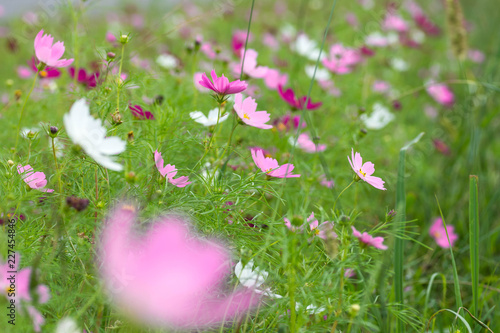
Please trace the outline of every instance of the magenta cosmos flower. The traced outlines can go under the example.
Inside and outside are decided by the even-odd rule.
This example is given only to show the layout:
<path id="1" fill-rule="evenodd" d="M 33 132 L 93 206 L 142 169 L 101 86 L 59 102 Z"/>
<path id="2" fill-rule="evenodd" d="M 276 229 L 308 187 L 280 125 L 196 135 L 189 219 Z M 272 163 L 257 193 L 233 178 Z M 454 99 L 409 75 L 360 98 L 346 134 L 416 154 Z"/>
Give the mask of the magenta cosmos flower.
<path id="1" fill-rule="evenodd" d="M 205 73 L 202 74 L 202 78 L 199 82 L 200 85 L 213 91 L 221 98 L 227 95 L 239 93 L 243 91 L 247 88 L 247 82 L 238 80 L 231 82 L 222 74 L 221 77 L 218 77 L 214 69 L 213 71 L 212 69 L 211 74 L 212 81 L 211 82 Z"/>
<path id="2" fill-rule="evenodd" d="M 300 174 L 292 174 L 293 168 L 294 170 L 294 165 L 289 163 L 279 166 L 278 162 L 274 159 L 269 157 L 265 157 L 261 149 L 251 149 L 252 158 L 257 166 L 264 172 L 269 176 L 274 177 L 281 178 L 285 178 L 300 177 Z"/>
<path id="3" fill-rule="evenodd" d="M 368 232 L 363 232 L 362 234 L 352 226 L 353 236 L 354 236 L 359 239 L 359 241 L 369 246 L 372 246 L 378 249 L 385 250 L 389 247 L 383 244 L 384 238 L 382 237 L 374 237 L 367 233 Z"/>
<path id="4" fill-rule="evenodd" d="M 20 259 L 19 253 L 15 253 L 15 261 L 13 264 L 8 262 L 3 263 L 0 258 L 0 293 L 4 295 L 9 301 L 14 299 L 17 307 L 21 305 L 25 306 L 28 314 L 32 319 L 35 332 L 40 332 L 41 328 L 45 320 L 41 313 L 33 306 L 27 303 L 31 302 L 32 298 L 30 294 L 30 285 L 32 269 L 29 267 L 18 270 L 18 266 Z M 50 299 L 50 295 L 48 287 L 41 284 L 32 289 L 37 295 L 39 305 L 40 304 L 44 304 Z M 10 279 L 13 275 L 15 279 Z M 11 289 L 13 283 L 15 287 Z M 10 273 L 14 271 L 18 273 Z"/>
<path id="5" fill-rule="evenodd" d="M 370 162 L 363 163 L 362 158 L 358 152 L 354 153 L 352 148 L 352 160 L 348 158 L 350 164 L 352 168 L 359 177 L 366 182 L 376 188 L 382 190 L 387 190 L 383 187 L 385 182 L 380 178 L 378 177 L 370 176 L 375 172 L 374 164 Z"/>
<path id="6" fill-rule="evenodd" d="M 438 217 L 439 218 L 435 218 L 433 223 L 429 230 L 429 234 L 434 238 L 438 246 L 445 248 L 453 247 L 454 243 L 458 240 L 458 235 L 454 231 L 454 227 L 450 225 L 446 225 L 446 229 L 443 224 L 442 218 Z M 446 231 L 448 232 L 448 237 L 446 232 Z M 449 236 L 449 242 L 447 241 Z"/>
<path id="7" fill-rule="evenodd" d="M 131 105 L 130 103 L 129 108 L 131 112 L 134 117 L 140 120 L 144 120 L 146 119 L 150 120 L 154 120 L 155 118 L 153 114 L 149 111 L 144 111 L 142 107 L 139 105 Z"/>
<path id="8" fill-rule="evenodd" d="M 56 67 L 60 68 L 69 66 L 73 61 L 75 59 L 60 59 L 64 53 L 65 49 L 64 43 L 59 41 L 53 44 L 53 37 L 50 35 L 44 35 L 42 29 L 37 35 L 34 42 L 35 54 L 39 61 L 47 66 L 52 67 Z"/>
<path id="9" fill-rule="evenodd" d="M 223 296 L 223 282 L 231 271 L 231 255 L 225 247 L 215 241 L 198 238 L 179 216 L 165 216 L 152 225 L 145 233 L 137 234 L 133 230 L 137 225 L 135 207 L 122 205 L 112 213 L 103 230 L 99 255 L 101 275 L 109 295 L 118 307 L 138 321 L 152 326 L 176 329 L 200 329 L 230 320 L 258 304 L 259 296 L 250 290 L 239 290 Z"/>
<path id="10" fill-rule="evenodd" d="M 183 176 L 176 179 L 173 178 L 177 175 L 177 170 L 174 165 L 166 164 L 168 165 L 164 166 L 164 161 L 161 154 L 156 150 L 154 154 L 155 162 L 157 168 L 160 173 L 163 177 L 166 177 L 167 181 L 174 185 L 178 187 L 184 187 L 190 184 L 189 180 L 187 176 Z"/>
<path id="11" fill-rule="evenodd" d="M 246 124 L 255 127 L 263 129 L 269 129 L 274 126 L 267 124 L 264 124 L 270 120 L 270 114 L 265 111 L 256 111 L 257 107 L 257 103 L 255 101 L 252 97 L 248 97 L 243 100 L 243 95 L 239 93 L 235 95 L 234 109 L 238 115 L 241 120 Z"/>
<path id="12" fill-rule="evenodd" d="M 295 110 L 302 110 L 306 101 L 307 97 L 305 96 L 304 96 L 300 98 L 297 97 L 292 89 L 287 89 L 285 92 L 280 84 L 278 87 L 278 92 L 282 99 L 290 105 Z M 322 104 L 322 102 L 314 103 L 312 103 L 310 99 L 309 99 L 306 106 L 306 109 L 311 110 L 319 108 Z"/>
<path id="13" fill-rule="evenodd" d="M 100 74 L 99 72 L 89 73 L 84 69 L 82 68 L 78 70 L 78 73 L 74 67 L 71 67 L 70 66 L 69 71 L 70 76 L 74 79 L 76 74 L 77 82 L 88 88 L 92 88 L 96 87 L 97 83 L 97 79 L 99 78 Z"/>
<path id="14" fill-rule="evenodd" d="M 29 165 L 23 166 L 18 164 L 17 169 L 18 173 L 19 173 L 24 181 L 30 188 L 38 190 L 42 192 L 46 192 L 50 193 L 54 191 L 53 189 L 48 189 L 44 187 L 47 185 L 46 175 L 42 172 L 34 172 L 32 167 Z"/>

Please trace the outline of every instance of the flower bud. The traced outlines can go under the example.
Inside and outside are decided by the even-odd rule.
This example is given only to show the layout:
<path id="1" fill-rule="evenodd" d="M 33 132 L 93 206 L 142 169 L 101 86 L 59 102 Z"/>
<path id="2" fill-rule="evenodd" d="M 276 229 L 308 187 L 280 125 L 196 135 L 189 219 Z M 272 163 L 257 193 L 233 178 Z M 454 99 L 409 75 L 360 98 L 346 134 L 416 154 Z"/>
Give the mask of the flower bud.
<path id="1" fill-rule="evenodd" d="M 13 161 L 9 159 L 7 162 L 9 166 L 13 166 L 14 165 L 14 161 Z"/>
<path id="2" fill-rule="evenodd" d="M 354 317 L 359 313 L 360 309 L 361 309 L 359 304 L 352 304 L 349 308 L 348 313 L 353 317 Z"/>
<path id="3" fill-rule="evenodd" d="M 116 56 L 116 54 L 112 52 L 108 52 L 107 55 L 107 60 L 108 62 L 114 60 Z"/>
<path id="4" fill-rule="evenodd" d="M 50 129 L 50 133 L 54 135 L 58 133 L 59 129 L 55 126 L 51 126 Z"/>
<path id="5" fill-rule="evenodd" d="M 88 207 L 90 200 L 85 198 L 80 198 L 73 196 L 71 196 L 66 198 L 66 202 L 68 206 L 72 207 L 78 211 L 82 211 Z"/>
<path id="6" fill-rule="evenodd" d="M 19 90 L 15 90 L 14 95 L 17 101 L 18 100 L 19 100 L 22 95 L 22 91 L 18 89 Z"/>
<path id="7" fill-rule="evenodd" d="M 119 112 L 117 110 L 116 112 L 112 114 L 112 122 L 114 125 L 118 125 L 122 123 L 122 118 Z"/>
<path id="8" fill-rule="evenodd" d="M 130 40 L 130 39 L 129 35 L 126 35 L 124 34 L 120 36 L 120 43 L 123 44 L 127 44 Z"/>
<path id="9" fill-rule="evenodd" d="M 13 86 L 14 82 L 12 79 L 7 79 L 6 82 L 7 87 L 9 87 Z"/>
<path id="10" fill-rule="evenodd" d="M 133 142 L 134 140 L 134 133 L 133 131 L 129 131 L 127 135 L 127 139 L 129 142 Z"/>
<path id="11" fill-rule="evenodd" d="M 131 172 L 133 171 L 126 173 L 125 178 L 126 181 L 131 184 L 135 183 L 136 179 L 137 181 L 137 177 L 135 173 L 136 172 Z"/>

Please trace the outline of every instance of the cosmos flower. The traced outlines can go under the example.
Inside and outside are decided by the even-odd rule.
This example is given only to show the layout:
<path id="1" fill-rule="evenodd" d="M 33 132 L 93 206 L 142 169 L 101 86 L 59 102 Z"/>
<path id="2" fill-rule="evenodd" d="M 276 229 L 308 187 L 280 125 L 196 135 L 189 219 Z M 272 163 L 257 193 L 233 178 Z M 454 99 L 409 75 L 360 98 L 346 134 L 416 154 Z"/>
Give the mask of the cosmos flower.
<path id="1" fill-rule="evenodd" d="M 50 298 L 50 294 L 49 289 L 46 285 L 40 284 L 32 288 L 30 287 L 32 269 L 29 267 L 18 270 L 18 266 L 20 261 L 20 257 L 18 253 L 15 253 L 15 259 L 13 264 L 8 262 L 3 263 L 0 258 L 0 294 L 2 294 L 9 300 L 15 300 L 16 306 L 22 306 L 26 308 L 28 314 L 32 319 L 35 332 L 40 332 L 43 324 L 45 320 L 41 313 L 33 306 L 28 303 L 32 301 L 30 289 L 34 291 L 37 295 L 38 303 L 43 304 L 47 302 Z M 8 279 L 13 275 L 11 271 L 17 271 L 15 275 L 15 290 L 10 288 L 12 280 Z"/>
<path id="2" fill-rule="evenodd" d="M 334 231 L 333 230 L 333 223 L 328 221 L 322 222 L 324 223 L 319 224 L 318 220 L 314 218 L 314 213 L 313 211 L 309 217 L 308 217 L 306 221 L 309 225 L 310 231 L 312 232 L 313 236 L 316 236 L 322 239 L 326 240 L 329 238 L 336 238 L 338 237 Z"/>
<path id="3" fill-rule="evenodd" d="M 176 57 L 170 54 L 162 54 L 157 57 L 156 62 L 157 64 L 166 69 L 173 69 L 177 67 L 179 62 Z"/>
<path id="4" fill-rule="evenodd" d="M 182 176 L 176 179 L 173 178 L 177 175 L 177 170 L 174 165 L 166 164 L 168 165 L 164 166 L 164 161 L 161 154 L 156 150 L 154 154 L 155 162 L 157 168 L 161 175 L 167 179 L 170 183 L 178 187 L 184 187 L 190 184 L 189 180 L 187 176 Z"/>
<path id="5" fill-rule="evenodd" d="M 206 328 L 231 319 L 245 312 L 258 303 L 260 297 L 251 290 L 237 290 L 222 297 L 223 281 L 230 272 L 230 253 L 224 246 L 212 240 L 198 238 L 190 229 L 188 224 L 179 217 L 171 215 L 162 217 L 148 230 L 140 235 L 134 232 L 136 221 L 136 211 L 134 207 L 121 204 L 110 216 L 103 230 L 99 252 L 99 265 L 104 283 L 109 295 L 117 306 L 136 320 L 155 327 L 167 327 L 173 329 L 195 330 Z"/>
<path id="6" fill-rule="evenodd" d="M 308 96 L 304 96 L 300 98 L 297 97 L 292 89 L 290 88 L 285 91 L 283 91 L 283 90 L 282 85 L 278 86 L 278 92 L 281 98 L 296 110 L 302 110 L 306 101 L 307 97 Z M 307 102 L 306 109 L 309 110 L 313 110 L 319 108 L 322 104 L 322 102 L 314 103 L 313 104 L 310 98 Z"/>
<path id="7" fill-rule="evenodd" d="M 33 75 L 38 73 L 38 76 L 42 79 L 54 79 L 60 77 L 60 72 L 58 69 L 51 67 L 46 67 L 42 70 L 38 71 L 38 66 L 39 62 L 34 56 L 27 62 L 30 68 L 22 66 L 18 66 L 17 70 L 19 77 L 24 79 L 29 78 Z"/>
<path id="8" fill-rule="evenodd" d="M 320 144 L 316 146 L 316 144 L 312 141 L 307 133 L 301 133 L 298 138 L 297 140 L 297 144 L 299 148 L 305 152 L 310 153 L 314 153 L 323 151 L 327 148 L 325 144 Z M 294 137 L 290 137 L 289 142 L 290 140 L 290 144 L 294 145 L 295 143 L 295 139 Z"/>
<path id="9" fill-rule="evenodd" d="M 369 246 L 372 246 L 378 249 L 385 250 L 389 248 L 387 246 L 383 244 L 384 238 L 382 237 L 374 237 L 367 233 L 368 232 L 363 232 L 362 234 L 353 226 L 351 226 L 353 232 L 353 236 L 354 236 L 359 239 L 359 241 Z"/>
<path id="10" fill-rule="evenodd" d="M 257 166 L 265 173 L 269 176 L 274 177 L 280 178 L 284 178 L 301 177 L 297 174 L 291 174 L 294 168 L 294 164 L 286 164 L 279 166 L 278 162 L 274 159 L 269 157 L 265 157 L 262 150 L 255 149 L 251 149 L 252 158 Z"/>
<path id="11" fill-rule="evenodd" d="M 236 56 L 240 56 L 241 52 L 244 48 L 247 36 L 247 32 L 242 30 L 236 30 L 233 34 L 231 42 L 231 44 L 233 52 Z M 253 35 L 250 33 L 248 37 L 248 41 L 251 42 L 253 39 Z"/>
<path id="12" fill-rule="evenodd" d="M 393 121 L 395 117 L 393 113 L 390 112 L 388 108 L 379 103 L 375 103 L 373 106 L 373 111 L 369 116 L 365 113 L 360 116 L 360 118 L 368 129 L 381 129 L 385 127 L 389 122 Z"/>
<path id="13" fill-rule="evenodd" d="M 199 111 L 194 111 L 189 114 L 192 119 L 198 123 L 208 127 L 213 126 L 217 124 L 218 116 L 219 111 L 218 108 L 213 108 L 215 109 L 210 110 L 207 118 L 203 112 Z M 229 117 L 229 112 L 219 118 L 219 123 L 223 122 L 224 121 Z"/>
<path id="14" fill-rule="evenodd" d="M 112 155 L 119 154 L 126 150 L 126 142 L 117 137 L 106 137 L 106 130 L 102 125 L 100 120 L 93 118 L 90 114 L 89 106 L 86 103 L 85 99 L 80 99 L 74 103 L 69 112 L 65 114 L 63 118 L 66 131 L 72 142 L 81 147 L 87 154 L 99 164 L 108 169 L 116 171 L 121 171 L 124 167 L 113 160 Z"/>
<path id="15" fill-rule="evenodd" d="M 42 192 L 52 193 L 55 190 L 46 188 L 45 187 L 47 184 L 46 175 L 42 172 L 34 172 L 32 167 L 29 165 L 23 166 L 18 164 L 17 169 L 18 173 L 19 173 L 24 181 L 30 188 L 38 190 Z"/>
<path id="16" fill-rule="evenodd" d="M 75 78 L 75 74 L 77 78 L 77 82 L 88 88 L 93 88 L 95 87 L 97 83 L 97 79 L 99 78 L 100 74 L 99 72 L 89 73 L 84 69 L 80 68 L 76 74 L 76 70 L 74 67 L 70 67 L 69 72 L 71 78 Z"/>
<path id="17" fill-rule="evenodd" d="M 385 182 L 380 178 L 378 177 L 370 176 L 375 172 L 374 164 L 370 162 L 365 162 L 363 165 L 362 158 L 358 152 L 354 153 L 352 148 L 352 160 L 348 157 L 349 162 L 352 168 L 358 176 L 358 177 L 374 187 L 381 190 L 387 190 L 383 187 Z"/>
<path id="18" fill-rule="evenodd" d="M 248 49 L 245 54 L 243 50 L 242 50 L 240 55 L 241 61 L 233 65 L 233 73 L 238 77 L 241 71 L 241 67 L 243 60 L 243 54 L 245 57 L 243 67 L 243 73 L 247 75 L 252 78 L 263 78 L 267 75 L 268 67 L 261 66 L 257 66 L 257 60 L 258 52 L 252 49 Z"/>
<path id="19" fill-rule="evenodd" d="M 342 44 L 337 43 L 331 46 L 330 51 L 329 57 L 322 60 L 324 66 L 332 72 L 338 74 L 345 74 L 350 73 L 355 65 L 359 63 L 362 59 L 360 55 L 356 50 L 344 47 Z"/>
<path id="20" fill-rule="evenodd" d="M 144 111 L 142 107 L 139 105 L 134 105 L 134 106 L 130 104 L 129 107 L 130 110 L 133 116 L 138 119 L 143 120 L 147 119 L 150 120 L 154 120 L 155 118 L 153 114 L 149 111 Z"/>
<path id="21" fill-rule="evenodd" d="M 236 276 L 242 285 L 248 288 L 252 288 L 254 292 L 259 294 L 263 294 L 270 297 L 278 298 L 282 298 L 282 296 L 271 292 L 269 288 L 264 290 L 258 289 L 265 281 L 268 277 L 269 273 L 266 271 L 255 266 L 253 260 L 251 259 L 244 266 L 241 260 L 235 265 L 234 271 Z"/>
<path id="22" fill-rule="evenodd" d="M 292 45 L 292 49 L 300 55 L 301 55 L 312 61 L 316 61 L 320 54 L 320 50 L 317 45 L 316 41 L 310 39 L 306 34 L 303 33 L 298 35 L 296 40 L 294 44 Z M 325 57 L 324 54 L 321 54 L 321 61 Z"/>
<path id="23" fill-rule="evenodd" d="M 275 69 L 270 69 L 269 67 L 266 73 L 266 74 L 263 79 L 265 84 L 269 89 L 274 90 L 278 89 L 278 86 L 283 86 L 287 83 L 288 79 L 288 75 L 286 74 L 280 74 L 279 70 Z"/>
<path id="24" fill-rule="evenodd" d="M 231 82 L 222 74 L 222 76 L 218 77 L 214 69 L 213 71 L 212 69 L 211 74 L 212 81 L 210 81 L 205 73 L 202 74 L 202 78 L 199 82 L 200 85 L 213 91 L 220 97 L 223 97 L 230 94 L 234 94 L 239 93 L 243 91 L 247 88 L 247 82 L 238 80 Z"/>
<path id="25" fill-rule="evenodd" d="M 435 101 L 444 106 L 451 107 L 454 103 L 454 95 L 452 91 L 445 84 L 439 83 L 433 83 L 429 85 L 428 85 L 426 89 L 428 93 Z"/>
<path id="26" fill-rule="evenodd" d="M 438 246 L 445 248 L 453 247 L 454 243 L 458 240 L 458 235 L 454 231 L 454 226 L 448 225 L 445 228 L 441 217 L 436 217 L 434 221 L 429 230 L 429 234 L 434 238 Z M 446 235 L 448 231 L 448 236 Z M 449 241 L 447 240 L 449 236 Z"/>
<path id="27" fill-rule="evenodd" d="M 69 66 L 73 61 L 75 59 L 60 59 L 63 54 L 65 50 L 64 43 L 59 41 L 53 45 L 53 37 L 50 35 L 44 35 L 43 28 L 37 35 L 34 42 L 35 53 L 39 61 L 47 66 L 52 67 L 56 67 L 60 68 Z"/>
<path id="28" fill-rule="evenodd" d="M 264 124 L 270 120 L 270 115 L 265 111 L 256 111 L 257 107 L 257 103 L 255 101 L 252 97 L 248 97 L 243 100 L 243 94 L 236 94 L 235 97 L 234 109 L 243 123 L 255 127 L 263 129 L 269 129 L 274 126 L 268 124 Z"/>
<path id="29" fill-rule="evenodd" d="M 273 121 L 273 125 L 280 131 L 288 131 L 293 128 L 297 129 L 300 124 L 301 128 L 305 128 L 307 126 L 304 120 L 301 123 L 301 118 L 299 115 L 295 116 L 289 115 L 291 114 L 287 114 Z"/>
<path id="30" fill-rule="evenodd" d="M 388 13 L 385 18 L 383 25 L 384 29 L 389 30 L 394 30 L 398 32 L 407 32 L 409 28 L 407 22 L 401 17 L 397 15 L 392 13 Z"/>

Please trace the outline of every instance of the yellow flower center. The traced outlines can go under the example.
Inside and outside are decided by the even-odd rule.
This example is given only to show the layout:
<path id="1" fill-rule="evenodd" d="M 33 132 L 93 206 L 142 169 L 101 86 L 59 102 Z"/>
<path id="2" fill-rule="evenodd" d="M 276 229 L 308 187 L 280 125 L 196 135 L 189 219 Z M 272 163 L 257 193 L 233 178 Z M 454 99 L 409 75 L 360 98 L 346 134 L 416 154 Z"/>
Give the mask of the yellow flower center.
<path id="1" fill-rule="evenodd" d="M 434 236 L 437 238 L 441 238 L 441 236 L 440 232 L 436 232 L 438 231 L 434 232 Z"/>
<path id="2" fill-rule="evenodd" d="M 250 120 L 250 118 L 245 112 L 243 115 L 244 119 L 245 118 L 249 120 Z"/>
<path id="3" fill-rule="evenodd" d="M 314 228 L 313 231 L 313 232 L 315 235 L 319 235 L 320 232 L 318 228 Z"/>
<path id="4" fill-rule="evenodd" d="M 359 172 L 364 176 L 366 176 L 366 173 L 362 171 L 361 167 L 359 170 Z"/>
<path id="5" fill-rule="evenodd" d="M 39 73 L 42 78 L 44 78 L 48 76 L 48 75 L 47 71 L 43 70 L 42 69 Z"/>

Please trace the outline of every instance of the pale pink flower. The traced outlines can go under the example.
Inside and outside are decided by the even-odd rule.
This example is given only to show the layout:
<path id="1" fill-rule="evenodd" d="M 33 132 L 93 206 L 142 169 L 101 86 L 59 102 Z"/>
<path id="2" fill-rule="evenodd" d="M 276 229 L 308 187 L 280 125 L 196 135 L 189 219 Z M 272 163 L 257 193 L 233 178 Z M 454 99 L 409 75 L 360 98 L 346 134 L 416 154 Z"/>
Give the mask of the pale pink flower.
<path id="1" fill-rule="evenodd" d="M 300 177 L 300 174 L 291 174 L 294 168 L 294 164 L 286 164 L 279 166 L 278 162 L 274 159 L 269 157 L 265 157 L 262 151 L 263 150 L 251 149 L 252 158 L 257 166 L 258 167 L 269 176 L 274 177 L 281 178 L 285 178 Z"/>
<path id="2" fill-rule="evenodd" d="M 134 319 L 155 327 L 165 327 L 173 329 L 196 330 L 206 328 L 231 319 L 257 305 L 260 297 L 251 290 L 242 289 L 223 296 L 223 282 L 227 275 L 231 273 L 230 252 L 216 241 L 198 238 L 190 229 L 187 223 L 177 216 L 165 216 L 152 225 L 146 232 L 139 235 L 132 230 L 136 227 L 136 211 L 134 207 L 122 205 L 111 214 L 103 230 L 99 255 L 99 265 L 106 289 L 113 300 L 124 312 L 135 317 Z"/>
<path id="3" fill-rule="evenodd" d="M 408 31 L 409 28 L 407 23 L 404 19 L 397 15 L 390 13 L 388 13 L 385 18 L 383 25 L 384 29 L 389 30 L 394 30 L 398 32 L 404 32 Z"/>
<path id="4" fill-rule="evenodd" d="M 196 72 L 195 74 L 194 72 L 193 80 L 195 88 L 199 91 L 205 93 L 210 91 L 210 90 L 201 85 L 200 82 L 201 81 L 204 74 L 205 73 L 200 72 Z"/>
<path id="5" fill-rule="evenodd" d="M 268 70 L 268 67 L 261 66 L 257 66 L 257 60 L 258 52 L 252 49 L 248 49 L 245 54 L 244 50 L 241 50 L 240 60 L 242 60 L 238 63 L 233 65 L 233 73 L 238 77 L 241 71 L 241 67 L 243 60 L 243 54 L 245 57 L 243 67 L 243 72 L 247 75 L 252 78 L 264 78 Z"/>
<path id="6" fill-rule="evenodd" d="M 349 278 L 354 277 L 356 274 L 355 270 L 351 268 L 346 268 L 344 271 L 344 277 Z"/>
<path id="7" fill-rule="evenodd" d="M 203 42 L 200 48 L 200 51 L 204 53 L 209 59 L 213 60 L 216 58 L 217 54 L 212 47 L 212 46 L 209 42 L 205 42 L 204 44 Z"/>
<path id="8" fill-rule="evenodd" d="M 285 74 L 280 74 L 279 70 L 275 69 L 271 69 L 269 68 L 266 72 L 266 74 L 263 79 L 266 86 L 270 89 L 274 90 L 278 89 L 278 86 L 285 86 L 288 80 L 288 76 L 285 72 Z"/>
<path id="9" fill-rule="evenodd" d="M 177 170 L 174 165 L 166 164 L 168 165 L 164 166 L 164 161 L 162 157 L 161 153 L 156 150 L 154 154 L 155 162 L 157 168 L 161 175 L 167 179 L 170 183 L 178 187 L 184 187 L 190 184 L 189 180 L 187 176 L 182 176 L 176 179 L 173 178 L 177 175 Z"/>
<path id="10" fill-rule="evenodd" d="M 320 178 L 320 184 L 328 188 L 333 188 L 334 186 L 334 181 L 332 180 L 327 180 L 326 175 L 322 175 Z"/>
<path id="11" fill-rule="evenodd" d="M 73 61 L 75 59 L 60 59 L 63 54 L 65 50 L 64 43 L 59 41 L 53 45 L 53 37 L 50 35 L 44 35 L 42 29 L 37 35 L 34 42 L 35 53 L 39 61 L 50 67 L 56 67 L 60 68 L 69 66 Z"/>
<path id="12" fill-rule="evenodd" d="M 341 96 L 342 92 L 341 91 L 338 87 L 337 88 L 332 80 L 318 80 L 318 83 L 321 88 L 326 92 L 331 95 L 337 97 Z"/>
<path id="13" fill-rule="evenodd" d="M 357 238 L 363 243 L 367 245 L 372 246 L 378 249 L 385 250 L 389 248 L 387 246 L 383 244 L 384 238 L 382 237 L 374 237 L 367 233 L 368 232 L 363 232 L 362 234 L 352 226 L 353 235 Z"/>
<path id="14" fill-rule="evenodd" d="M 235 110 L 241 120 L 246 124 L 255 127 L 263 129 L 269 129 L 274 126 L 267 124 L 264 124 L 270 120 L 270 114 L 265 111 L 256 111 L 257 107 L 257 103 L 255 101 L 252 97 L 248 97 L 243 100 L 243 94 L 239 93 L 235 95 L 234 111 Z"/>
<path id="15" fill-rule="evenodd" d="M 106 34 L 105 38 L 107 42 L 111 43 L 115 43 L 117 40 L 116 36 L 111 32 L 108 31 Z"/>
<path id="16" fill-rule="evenodd" d="M 351 12 L 348 12 L 345 16 L 346 22 L 354 28 L 357 29 L 359 26 L 359 21 L 355 13 Z"/>
<path id="17" fill-rule="evenodd" d="M 309 217 L 308 217 L 306 221 L 309 225 L 310 230 L 313 234 L 313 236 L 316 236 L 325 240 L 329 238 L 338 238 L 337 234 L 333 231 L 333 223 L 328 221 L 322 222 L 324 223 L 319 224 L 318 220 L 314 218 L 314 213 L 313 211 Z"/>
<path id="18" fill-rule="evenodd" d="M 366 182 L 376 188 L 381 190 L 385 190 L 384 185 L 385 182 L 379 177 L 371 176 L 375 172 L 374 164 L 370 162 L 366 162 L 363 164 L 361 155 L 357 151 L 355 155 L 352 148 L 352 160 L 348 157 L 349 162 L 352 168 L 359 177 Z"/>
<path id="19" fill-rule="evenodd" d="M 381 93 L 384 94 L 389 92 L 391 87 L 389 83 L 385 81 L 379 80 L 375 80 L 375 81 L 372 86 L 372 90 L 375 92 Z"/>
<path id="20" fill-rule="evenodd" d="M 279 48 L 279 42 L 276 38 L 275 36 L 268 32 L 266 32 L 263 36 L 262 43 L 263 41 L 263 44 L 273 50 L 278 50 Z"/>
<path id="21" fill-rule="evenodd" d="M 445 84 L 439 83 L 434 83 L 429 85 L 426 89 L 428 93 L 435 101 L 444 106 L 448 106 L 449 107 L 453 105 L 454 103 L 454 95 L 452 91 Z"/>
<path id="22" fill-rule="evenodd" d="M 485 57 L 484 53 L 479 50 L 475 49 L 471 49 L 468 51 L 468 55 L 469 59 L 476 63 L 480 63 L 484 62 L 485 58 Z"/>
<path id="23" fill-rule="evenodd" d="M 31 302 L 32 298 L 30 294 L 30 286 L 32 269 L 29 267 L 18 270 L 20 258 L 19 254 L 15 252 L 15 260 L 13 264 L 8 262 L 3 263 L 0 259 L 0 292 L 9 300 L 13 299 L 16 303 L 16 306 L 24 305 L 33 322 L 34 330 L 36 332 L 40 332 L 41 325 L 44 323 L 44 319 L 40 312 L 34 307 L 26 303 Z M 32 290 L 37 293 L 38 303 L 43 304 L 47 302 L 50 298 L 50 293 L 48 287 L 45 285 L 40 284 Z M 15 281 L 15 290 L 11 289 L 12 281 Z M 9 272 L 17 271 L 17 273 L 11 273 Z M 15 279 L 10 279 L 13 275 Z"/>
<path id="24" fill-rule="evenodd" d="M 458 235 L 454 231 L 454 226 L 448 225 L 445 228 L 441 217 L 435 218 L 433 223 L 429 230 L 429 234 L 434 238 L 438 246 L 445 248 L 453 247 L 454 243 L 458 240 Z M 448 237 L 446 232 L 446 231 L 448 232 Z M 449 242 L 447 241 L 449 236 Z"/>
<path id="25" fill-rule="evenodd" d="M 221 77 L 218 77 L 214 69 L 213 71 L 212 69 L 211 74 L 212 81 L 210 81 L 206 74 L 202 72 L 202 77 L 198 84 L 213 91 L 221 97 L 223 97 L 230 94 L 234 94 L 239 93 L 243 91 L 247 88 L 247 82 L 238 80 L 231 82 L 222 74 Z"/>
<path id="26" fill-rule="evenodd" d="M 297 140 L 297 144 L 300 149 L 308 153 L 314 153 L 323 151 L 327 148 L 325 144 L 319 144 L 318 146 L 312 141 L 307 133 L 301 133 L 298 138 Z M 290 137 L 290 142 L 293 146 L 294 142 L 294 137 Z"/>
<path id="27" fill-rule="evenodd" d="M 339 74 L 345 74 L 350 73 L 355 65 L 362 61 L 362 57 L 360 55 L 357 50 L 347 48 L 342 45 L 337 43 L 333 45 L 330 49 L 330 53 L 328 58 L 323 59 L 322 64 L 328 69 L 334 73 Z"/>
<path id="28" fill-rule="evenodd" d="M 30 188 L 49 193 L 54 192 L 53 189 L 44 188 L 47 184 L 46 175 L 42 172 L 34 172 L 32 167 L 29 165 L 23 166 L 18 164 L 17 169 L 18 173 L 19 173 L 24 181 Z"/>

